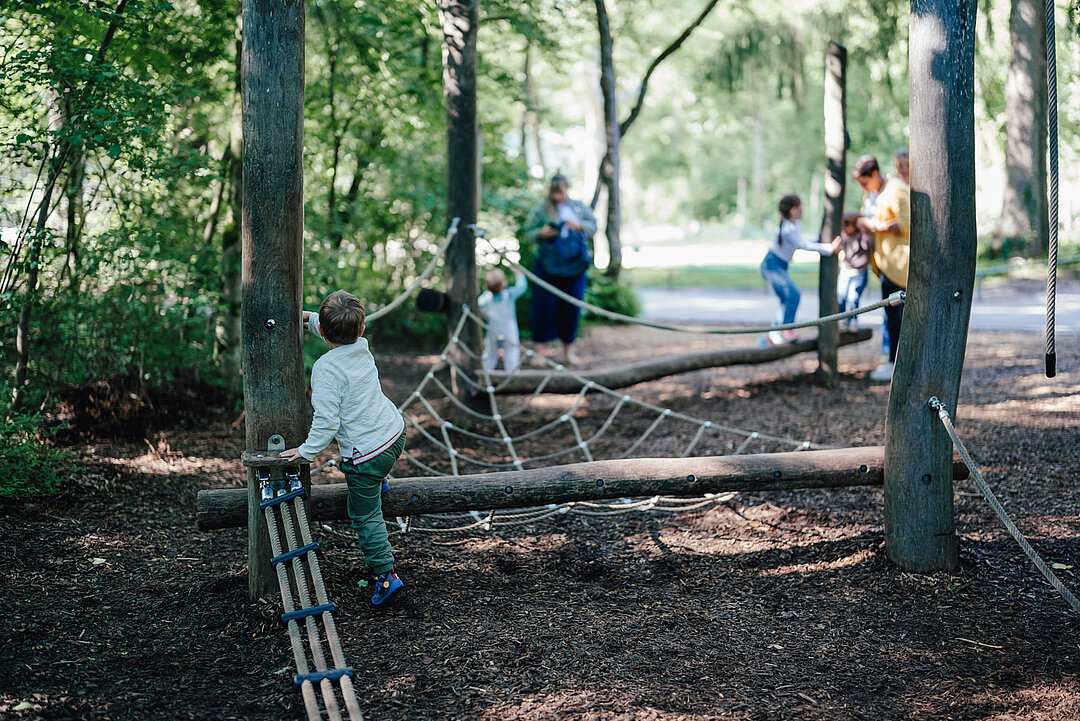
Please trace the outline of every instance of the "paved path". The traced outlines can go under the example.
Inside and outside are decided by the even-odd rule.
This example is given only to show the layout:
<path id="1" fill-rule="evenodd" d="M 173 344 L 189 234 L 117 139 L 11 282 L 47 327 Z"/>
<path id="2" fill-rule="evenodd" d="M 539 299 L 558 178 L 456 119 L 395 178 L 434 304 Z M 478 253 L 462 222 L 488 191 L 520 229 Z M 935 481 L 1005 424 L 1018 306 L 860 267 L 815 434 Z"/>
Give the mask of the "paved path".
<path id="1" fill-rule="evenodd" d="M 773 322 L 778 302 L 768 290 L 736 290 L 641 288 L 637 290 L 643 304 L 643 318 L 656 321 L 723 325 L 734 324 L 767 324 Z M 1011 290 L 984 289 L 977 294 L 972 308 L 971 329 L 1045 332 L 1045 292 L 1018 292 Z M 1067 288 L 1059 285 L 1057 297 L 1057 332 L 1062 333 L 1080 333 L 1080 288 L 1071 283 Z M 810 320 L 818 316 L 818 300 L 816 291 L 804 291 L 797 317 L 798 321 Z M 884 311 L 875 311 L 861 317 L 863 327 L 880 327 Z M 868 302 L 875 302 L 880 296 L 871 290 L 863 298 Z"/>

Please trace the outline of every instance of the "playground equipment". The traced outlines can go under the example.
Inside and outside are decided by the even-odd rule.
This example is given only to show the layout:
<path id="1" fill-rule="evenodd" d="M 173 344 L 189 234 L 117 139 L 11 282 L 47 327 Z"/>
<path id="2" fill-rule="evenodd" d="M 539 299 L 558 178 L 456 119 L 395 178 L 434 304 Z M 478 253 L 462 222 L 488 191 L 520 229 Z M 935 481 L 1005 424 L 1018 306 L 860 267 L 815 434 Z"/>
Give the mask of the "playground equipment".
<path id="1" fill-rule="evenodd" d="M 590 461 L 558 470 L 527 470 L 503 431 L 515 470 L 483 475 L 466 488 L 445 477 L 397 483 L 386 506 L 403 503 L 403 512 L 463 506 L 497 508 L 508 502 L 536 503 L 540 498 L 578 499 L 669 492 L 679 495 L 729 487 L 725 483 L 770 483 L 792 479 L 843 486 L 861 473 L 863 481 L 880 471 L 885 491 L 885 531 L 887 556 L 909 571 L 953 569 L 957 561 L 952 512 L 953 438 L 936 425 L 927 398 L 935 398 L 941 409 L 956 408 L 974 277 L 974 3 L 912 0 L 909 55 L 911 91 L 912 230 L 908 305 L 888 408 L 885 451 L 860 449 L 707 459 Z M 247 449 L 258 449 L 293 443 L 305 435 L 308 412 L 304 385 L 300 322 L 303 206 L 302 159 L 304 64 L 304 4 L 299 0 L 244 0 L 242 70 L 244 192 L 242 227 L 243 267 L 242 326 Z M 308 716 L 321 718 L 313 683 L 325 691 L 335 673 L 342 689 L 351 688 L 341 650 L 330 643 L 336 669 L 320 668 L 315 616 L 324 622 L 328 639 L 336 636 L 320 576 L 314 583 L 319 606 L 310 606 L 303 563 L 315 579 L 318 562 L 307 532 L 306 500 L 310 483 L 308 466 L 289 468 L 286 488 L 274 488 L 274 471 L 248 464 L 249 593 L 253 598 L 269 594 L 276 582 L 281 592 Z M 478 193 L 475 115 L 476 4 L 467 18 L 445 11 L 449 132 L 448 167 L 462 169 L 468 183 L 449 182 L 448 212 L 462 218 L 467 231 L 454 236 L 447 253 L 451 324 L 459 334 L 475 303 L 476 279 L 474 238 Z M 828 130 L 830 234 L 835 233 L 843 195 L 845 145 L 833 126 Z M 819 375 L 827 382 L 835 378 L 836 323 L 820 320 Z M 826 117 L 843 119 L 843 82 L 828 82 Z M 319 675 L 308 679 L 297 620 L 304 619 Z M 290 549 L 282 554 L 275 507 L 284 521 L 296 517 L 304 544 L 298 547 L 294 530 L 284 525 Z M 1052 275 L 1048 277 L 1047 375 L 1053 374 Z M 290 609 L 292 595 L 284 563 L 290 561 L 304 610 Z M 842 52 L 831 47 L 830 74 L 842 69 Z M 333 719 L 342 718 L 336 701 L 324 696 L 325 711 Z M 354 700 L 344 696 L 350 719 L 361 718 Z M 468 346 L 479 348 L 477 327 L 469 326 Z M 836 270 L 822 263 L 822 287 Z M 1053 5 L 1048 2 L 1048 37 L 1052 39 Z M 493 404 L 495 391 L 490 379 L 484 388 Z M 219 507 L 210 516 L 233 518 Z M 658 417 L 645 436 L 661 423 L 670 413 Z M 501 428 L 502 416 L 493 412 L 491 421 Z M 580 450 L 588 456 L 588 442 L 579 438 Z M 1056 139 L 1051 160 L 1056 176 Z M 251 464 L 261 450 L 245 456 Z"/>
<path id="2" fill-rule="evenodd" d="M 244 453 L 244 464 L 253 469 L 261 489 L 261 504 L 274 557 L 269 562 L 275 571 L 284 609 L 281 618 L 287 625 L 290 642 L 298 672 L 293 682 L 300 687 L 308 718 L 320 718 L 320 711 L 313 688 L 318 685 L 323 705 L 331 719 L 342 719 L 337 693 L 340 693 L 351 721 L 362 719 L 351 680 L 353 669 L 346 664 L 332 614 L 336 607 L 328 599 L 317 556 L 318 544 L 313 541 L 304 502 L 305 493 L 300 480 L 300 467 L 272 457 L 276 451 L 285 450 L 284 438 L 273 435 L 269 440 L 267 453 Z M 306 636 L 315 670 L 311 671 L 302 636 Z M 300 606 L 295 603 L 287 567 L 291 567 L 291 576 L 296 588 Z M 323 642 L 324 634 L 334 668 L 328 667 Z M 308 584 L 309 577 L 315 592 L 314 604 Z M 287 543 L 284 548 L 280 540 L 283 533 Z"/>
<path id="3" fill-rule="evenodd" d="M 400 407 L 415 433 L 404 460 L 427 477 L 394 478 L 382 504 L 386 515 L 408 517 L 426 514 L 546 506 L 572 508 L 574 503 L 640 497 L 684 498 L 735 491 L 776 490 L 882 484 L 885 449 L 878 447 L 831 449 L 807 441 L 740 429 L 659 407 L 618 392 L 545 358 L 546 376 L 526 399 L 511 407 L 498 404 L 503 390 L 494 385 L 496 373 L 481 370 L 482 376 L 474 379 L 486 395 L 487 413 L 462 403 L 433 370 L 429 372 Z M 245 495 L 241 490 L 226 489 L 199 492 L 196 519 L 203 530 L 244 524 Z M 559 382 L 578 396 L 553 412 L 557 417 L 516 434 L 509 425 L 549 384 Z M 440 358 L 460 375 L 475 373 L 469 368 L 454 368 L 454 356 L 466 358 L 472 367 L 483 368 L 480 356 L 465 344 L 463 328 L 469 322 L 486 329 L 484 321 L 466 308 Z M 313 516 L 319 520 L 345 518 L 346 487 L 342 484 L 312 486 Z M 601 446 L 613 426 L 629 427 L 619 412 L 630 407 L 651 423 L 635 437 L 622 440 L 626 448 Z M 649 448 L 648 440 L 659 438 L 661 425 L 667 423 L 664 438 L 686 438 L 679 458 L 631 458 Z M 711 441 L 715 443 L 721 437 L 734 438 L 726 455 L 693 455 Z M 579 412 L 589 398 L 592 414 L 604 420 L 591 431 Z M 544 454 L 530 457 L 522 453 L 525 442 L 542 437 Z M 247 465 L 278 463 L 272 452 L 245 456 Z M 796 449 L 788 452 L 745 454 L 753 444 Z M 491 450 L 469 452 L 461 450 L 454 438 Z M 453 412 L 468 415 L 468 426 L 448 419 Z M 462 467 L 478 467 L 489 472 L 461 473 Z M 417 455 L 421 447 L 428 451 L 423 462 Z M 511 383 L 520 371 L 504 374 Z M 616 457 L 599 461 L 602 453 Z M 584 462 L 564 464 L 579 457 Z M 600 408 L 606 400 L 611 410 Z"/>

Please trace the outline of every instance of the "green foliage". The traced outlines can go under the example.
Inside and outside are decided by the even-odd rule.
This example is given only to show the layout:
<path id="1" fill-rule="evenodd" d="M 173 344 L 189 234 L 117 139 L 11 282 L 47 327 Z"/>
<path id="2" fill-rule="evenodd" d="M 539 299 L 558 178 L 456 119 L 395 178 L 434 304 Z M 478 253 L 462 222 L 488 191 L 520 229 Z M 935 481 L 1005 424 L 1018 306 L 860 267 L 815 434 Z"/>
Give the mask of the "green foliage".
<path id="1" fill-rule="evenodd" d="M 14 274 L 0 293 L 0 383 L 10 385 L 18 311 L 29 298 L 29 402 L 35 407 L 61 392 L 117 376 L 137 378 L 149 388 L 236 381 L 224 341 L 240 303 L 231 294 L 239 260 L 232 253 L 240 224 L 237 156 L 239 149 L 238 0 L 129 0 L 122 6 L 101 0 L 8 0 L 0 4 L 0 259 Z M 907 3 L 903 0 L 761 0 L 755 3 L 720 3 L 677 53 L 666 59 L 651 79 L 642 112 L 622 142 L 623 221 L 720 221 L 740 229 L 775 228 L 775 198 L 790 191 L 804 196 L 808 228 L 816 224 L 823 168 L 822 63 L 826 42 L 836 39 L 848 48 L 848 123 L 853 155 L 871 151 L 885 161 L 907 138 Z M 377 309 L 415 279 L 445 232 L 446 180 L 440 22 L 437 3 L 323 0 L 307 4 L 306 40 L 304 304 L 311 309 L 332 289 L 346 288 Z M 588 201 L 601 151 L 594 3 L 492 1 L 483 3 L 479 34 L 478 111 L 483 143 L 480 222 L 492 236 L 517 227 L 543 192 L 542 177 L 560 167 L 573 178 L 573 197 Z M 702 9 L 703 0 L 610 2 L 621 121 L 650 63 Z M 983 154 L 1000 154 L 1008 51 L 1008 0 L 979 0 L 977 141 Z M 442 317 L 417 314 L 410 302 L 367 330 L 377 349 L 438 347 L 446 333 Z M 588 298 L 602 307 L 633 313 L 633 291 L 595 272 Z M 1059 69 L 1077 66 L 1080 6 L 1070 1 L 1058 53 Z M 1080 124 L 1074 81 L 1059 71 L 1060 125 L 1067 130 Z M 45 184 L 55 174 L 56 186 L 44 228 L 32 222 Z M 1063 159 L 1076 152 L 1079 140 L 1063 131 Z M 33 256 L 39 287 L 27 292 Z M 527 325 L 528 299 L 518 305 L 523 331 Z M 848 206 L 861 195 L 849 185 Z"/>
<path id="2" fill-rule="evenodd" d="M 585 297 L 586 302 L 604 309 L 629 316 L 637 316 L 641 311 L 640 301 L 632 286 L 627 281 L 613 279 L 599 272 L 591 271 Z M 588 316 L 600 324 L 608 321 L 601 316 Z"/>
<path id="3" fill-rule="evenodd" d="M 25 499 L 52 493 L 58 490 L 65 474 L 72 469 L 74 454 L 50 446 L 47 439 L 61 428 L 43 429 L 41 415 L 17 415 L 0 420 L 0 499 Z"/>

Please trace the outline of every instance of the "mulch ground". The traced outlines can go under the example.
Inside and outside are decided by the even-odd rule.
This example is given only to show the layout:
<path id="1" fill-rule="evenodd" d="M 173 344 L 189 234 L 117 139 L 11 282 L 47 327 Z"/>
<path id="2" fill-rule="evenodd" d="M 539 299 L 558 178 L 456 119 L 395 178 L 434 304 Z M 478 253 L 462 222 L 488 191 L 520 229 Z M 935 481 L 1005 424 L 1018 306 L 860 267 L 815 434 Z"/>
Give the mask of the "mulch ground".
<path id="1" fill-rule="evenodd" d="M 880 488 L 742 494 L 711 508 L 677 514 L 640 513 L 606 518 L 567 516 L 479 535 L 436 537 L 413 533 L 392 539 L 408 594 L 388 611 L 372 611 L 355 585 L 364 565 L 342 522 L 316 534 L 337 623 L 367 719 L 994 719 L 1055 720 L 1080 718 L 1078 619 L 1026 560 L 969 481 L 957 481 L 955 503 L 961 562 L 955 572 L 920 575 L 900 571 L 884 554 Z M 242 486 L 243 430 L 230 427 L 231 416 L 192 413 L 188 421 L 133 440 L 101 439 L 78 447 L 89 466 L 53 498 L 0 507 L 0 593 L 6 613 L 0 640 L 0 717 L 18 719 L 297 719 L 304 715 L 278 599 L 249 603 L 245 576 L 246 532 L 236 529 L 204 533 L 195 529 L 194 504 L 198 489 Z M 1074 591 L 1080 587 L 1080 521 L 1076 480 L 1080 470 L 1080 338 L 1059 336 L 1060 375 L 1050 381 L 1041 374 L 1042 338 L 1022 333 L 974 333 L 969 340 L 958 427 L 985 476 L 1022 530 Z M 877 340 L 841 350 L 842 380 L 833 390 L 813 382 L 814 359 L 804 356 L 762 366 L 696 372 L 640 385 L 627 392 L 651 403 L 732 426 L 838 446 L 882 444 L 888 388 L 866 380 L 880 353 Z M 591 328 L 579 346 L 586 362 L 595 365 L 708 347 L 735 346 L 748 340 L 691 337 L 643 329 Z M 403 401 L 437 358 L 402 354 L 378 357 L 388 394 Z M 536 410 L 516 418 L 522 428 L 570 409 L 571 398 L 541 395 Z M 653 417 L 628 409 L 615 429 L 632 439 Z M 683 430 L 672 424 L 642 449 L 681 448 Z M 594 418 L 605 406 L 589 397 L 574 417 Z M 341 482 L 336 470 L 321 481 Z"/>

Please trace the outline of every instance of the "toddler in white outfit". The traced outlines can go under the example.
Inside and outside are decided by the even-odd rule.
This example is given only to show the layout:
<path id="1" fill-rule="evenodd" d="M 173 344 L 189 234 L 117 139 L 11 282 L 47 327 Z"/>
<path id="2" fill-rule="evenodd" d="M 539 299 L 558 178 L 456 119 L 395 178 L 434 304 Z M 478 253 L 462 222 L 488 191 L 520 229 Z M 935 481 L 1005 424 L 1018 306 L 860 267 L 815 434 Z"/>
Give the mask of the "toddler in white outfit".
<path id="1" fill-rule="evenodd" d="M 488 272 L 485 277 L 485 292 L 481 294 L 478 300 L 479 309 L 489 326 L 485 338 L 484 368 L 491 371 L 497 368 L 500 348 L 503 353 L 505 371 L 516 370 L 520 364 L 519 334 L 515 303 L 527 290 L 528 284 L 524 274 L 517 274 L 515 285 L 509 289 L 506 277 L 502 270 L 496 268 Z"/>

